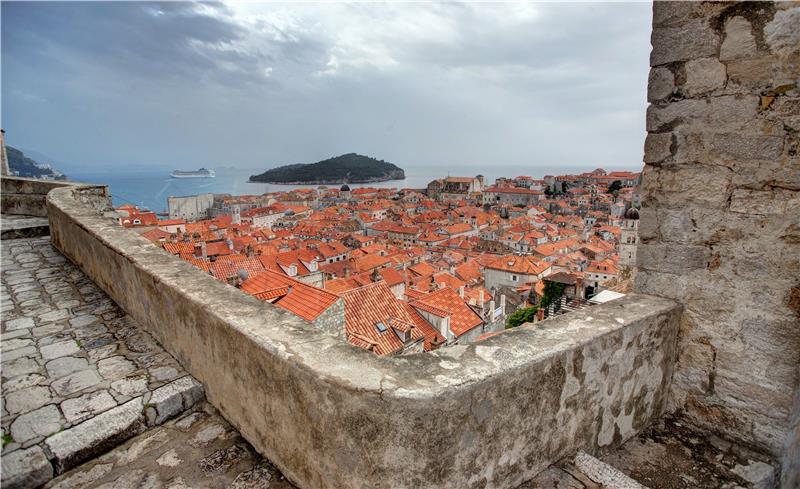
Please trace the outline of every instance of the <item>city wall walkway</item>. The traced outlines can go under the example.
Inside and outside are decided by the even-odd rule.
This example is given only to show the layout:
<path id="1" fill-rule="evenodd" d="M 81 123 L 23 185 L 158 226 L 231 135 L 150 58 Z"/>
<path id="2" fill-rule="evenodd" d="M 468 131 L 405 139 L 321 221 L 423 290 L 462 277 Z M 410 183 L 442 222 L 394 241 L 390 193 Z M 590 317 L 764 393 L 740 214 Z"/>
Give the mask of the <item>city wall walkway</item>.
<path id="1" fill-rule="evenodd" d="M 3 488 L 32 488 L 44 485 L 49 489 L 88 488 L 120 489 L 129 488 L 179 489 L 196 487 L 242 489 L 267 487 L 281 489 L 295 488 L 270 462 L 266 460 L 203 398 L 202 388 L 158 343 L 50 244 L 49 237 L 2 240 L 2 378 Z M 760 454 L 738 451 L 720 441 L 701 441 L 675 420 L 660 421 L 652 429 L 595 459 L 582 453 L 553 465 L 518 489 L 630 487 L 671 488 L 691 483 L 695 487 L 769 487 L 776 473 Z"/>

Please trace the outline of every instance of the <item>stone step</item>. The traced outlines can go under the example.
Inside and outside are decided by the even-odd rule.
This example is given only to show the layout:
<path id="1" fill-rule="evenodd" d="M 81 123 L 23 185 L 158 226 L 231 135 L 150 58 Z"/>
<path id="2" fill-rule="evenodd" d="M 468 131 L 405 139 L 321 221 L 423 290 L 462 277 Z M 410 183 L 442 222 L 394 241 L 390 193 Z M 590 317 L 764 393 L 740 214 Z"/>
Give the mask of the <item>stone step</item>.
<path id="1" fill-rule="evenodd" d="M 576 454 L 574 461 L 575 467 L 590 479 L 604 488 L 609 489 L 648 489 L 647 487 L 639 483 L 622 472 L 610 465 L 584 452 L 581 451 Z"/>
<path id="2" fill-rule="evenodd" d="M 0 239 L 5 240 L 38 237 L 49 235 L 49 223 L 47 218 L 42 217 L 18 215 L 10 215 L 2 214 L 0 217 Z"/>
<path id="3" fill-rule="evenodd" d="M 61 431 L 46 438 L 43 445 L 14 451 L 2 456 L 2 489 L 22 489 L 40 486 L 59 474 L 63 473 L 116 447 L 151 427 L 157 426 L 185 412 L 204 399 L 203 386 L 191 376 L 184 376 L 142 396 L 137 397 L 127 402 L 68 429 Z"/>

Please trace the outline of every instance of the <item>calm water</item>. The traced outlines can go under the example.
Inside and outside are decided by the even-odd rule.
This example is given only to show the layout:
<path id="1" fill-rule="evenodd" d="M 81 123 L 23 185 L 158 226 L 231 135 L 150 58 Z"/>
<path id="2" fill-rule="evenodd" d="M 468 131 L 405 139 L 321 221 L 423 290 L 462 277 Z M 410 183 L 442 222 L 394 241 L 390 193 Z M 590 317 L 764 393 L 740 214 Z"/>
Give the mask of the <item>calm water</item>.
<path id="1" fill-rule="evenodd" d="M 166 210 L 168 196 L 181 196 L 205 193 L 225 193 L 237 195 L 282 191 L 310 186 L 296 185 L 276 185 L 260 183 L 248 183 L 248 177 L 260 171 L 248 169 L 216 168 L 216 178 L 208 179 L 174 179 L 169 177 L 170 170 L 142 170 L 135 172 L 128 172 L 124 170 L 87 173 L 75 172 L 68 173 L 71 180 L 76 181 L 109 185 L 115 206 L 129 203 L 159 212 Z M 487 184 L 502 176 L 509 177 L 520 175 L 529 175 L 539 178 L 546 174 L 566 174 L 587 171 L 587 168 L 487 165 L 482 167 L 468 166 L 405 167 L 407 179 L 368 184 L 351 184 L 353 188 L 367 186 L 387 188 L 424 188 L 433 179 L 449 175 L 462 176 L 485 175 Z M 636 170 L 636 168 L 617 167 L 616 169 L 625 169 Z"/>

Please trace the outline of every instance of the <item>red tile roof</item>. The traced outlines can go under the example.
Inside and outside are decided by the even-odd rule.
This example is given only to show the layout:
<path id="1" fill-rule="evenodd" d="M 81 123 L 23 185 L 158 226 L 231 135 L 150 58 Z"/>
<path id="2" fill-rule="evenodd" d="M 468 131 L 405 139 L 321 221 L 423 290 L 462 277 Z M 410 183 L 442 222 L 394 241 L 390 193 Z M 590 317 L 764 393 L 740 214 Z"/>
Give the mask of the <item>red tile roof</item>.
<path id="1" fill-rule="evenodd" d="M 242 284 L 241 289 L 246 292 L 257 297 L 261 294 L 265 294 L 265 298 L 273 295 L 275 290 L 283 288 L 292 289 L 285 295 L 281 296 L 273 303 L 307 320 L 312 321 L 334 304 L 340 298 L 328 291 L 309 285 L 278 272 L 266 270 L 259 273 L 253 274 Z"/>
<path id="2" fill-rule="evenodd" d="M 222 257 L 216 260 L 210 267 L 211 274 L 217 279 L 225 281 L 233 277 L 237 277 L 239 271 L 243 270 L 250 274 L 258 273 L 266 270 L 257 257 L 249 257 L 242 255 L 229 255 L 231 256 Z"/>
<path id="3" fill-rule="evenodd" d="M 345 321 L 347 337 L 350 342 L 358 346 L 370 345 L 369 349 L 380 355 L 386 355 L 400 351 L 404 346 L 403 342 L 398 336 L 394 329 L 410 331 L 412 339 L 424 338 L 424 334 L 416 325 L 413 318 L 407 312 L 403 302 L 396 298 L 384 281 L 380 281 L 343 293 L 345 304 Z M 379 331 L 377 326 L 379 322 L 385 327 L 385 331 Z"/>
<path id="4" fill-rule="evenodd" d="M 431 293 L 410 304 L 415 307 L 432 313 L 438 315 L 434 310 L 443 311 L 450 315 L 450 330 L 458 337 L 473 329 L 483 324 L 482 318 L 465 303 L 455 290 L 448 287 Z"/>

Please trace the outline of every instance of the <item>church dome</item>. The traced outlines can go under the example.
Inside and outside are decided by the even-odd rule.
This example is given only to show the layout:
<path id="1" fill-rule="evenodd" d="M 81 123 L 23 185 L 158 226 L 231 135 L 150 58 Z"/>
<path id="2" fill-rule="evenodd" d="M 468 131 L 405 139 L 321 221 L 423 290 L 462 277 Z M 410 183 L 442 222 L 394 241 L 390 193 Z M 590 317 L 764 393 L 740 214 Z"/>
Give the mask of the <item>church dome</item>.
<path id="1" fill-rule="evenodd" d="M 639 212 L 636 208 L 631 208 L 626 211 L 625 215 L 625 219 L 632 220 L 638 220 L 639 218 Z"/>
<path id="2" fill-rule="evenodd" d="M 350 187 L 346 184 L 343 184 L 340 189 L 340 191 L 345 192 L 345 191 L 349 192 L 350 191 Z"/>

